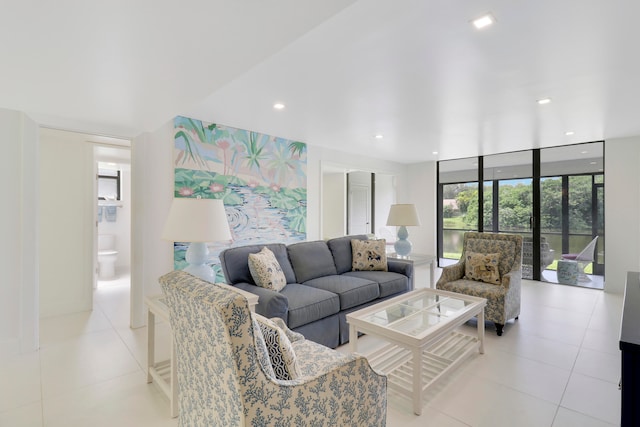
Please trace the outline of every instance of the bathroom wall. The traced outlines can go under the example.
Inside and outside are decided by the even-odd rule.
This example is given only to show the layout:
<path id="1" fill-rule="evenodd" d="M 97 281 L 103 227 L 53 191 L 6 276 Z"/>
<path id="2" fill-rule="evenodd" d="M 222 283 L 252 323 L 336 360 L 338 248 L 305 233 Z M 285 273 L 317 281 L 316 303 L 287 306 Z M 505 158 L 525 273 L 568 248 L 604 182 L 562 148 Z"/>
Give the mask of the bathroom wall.
<path id="1" fill-rule="evenodd" d="M 98 222 L 98 234 L 114 234 L 116 237 L 116 249 L 118 252 L 118 257 L 116 263 L 116 276 L 130 272 L 130 262 L 131 256 L 130 251 L 131 243 L 131 167 L 129 163 L 116 163 L 116 165 L 107 166 L 107 168 L 120 170 L 121 174 L 121 201 L 110 202 L 122 207 L 116 208 L 116 220 L 112 222 L 106 220 L 106 215 L 102 214 L 102 220 Z M 96 159 L 100 160 L 101 158 L 98 154 Z"/>

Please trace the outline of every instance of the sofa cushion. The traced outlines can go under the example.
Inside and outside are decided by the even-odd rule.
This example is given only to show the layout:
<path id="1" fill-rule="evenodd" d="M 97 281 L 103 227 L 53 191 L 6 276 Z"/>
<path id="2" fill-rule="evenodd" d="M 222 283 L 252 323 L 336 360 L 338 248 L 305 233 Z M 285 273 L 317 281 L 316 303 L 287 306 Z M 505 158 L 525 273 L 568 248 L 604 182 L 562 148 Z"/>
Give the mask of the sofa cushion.
<path id="1" fill-rule="evenodd" d="M 292 244 L 287 247 L 289 258 L 295 274 L 297 283 L 303 283 L 312 279 L 324 276 L 337 274 L 336 268 L 334 262 L 331 252 L 328 247 L 326 242 L 322 241 L 311 241 Z"/>
<path id="2" fill-rule="evenodd" d="M 485 254 L 483 253 L 465 252 L 465 279 L 480 281 L 491 284 L 500 285 L 500 275 L 498 269 L 500 256 L 496 253 Z"/>
<path id="3" fill-rule="evenodd" d="M 252 245 L 229 248 L 221 252 L 219 256 L 223 273 L 226 279 L 227 283 L 232 284 L 244 282 L 248 283 L 255 284 L 248 266 L 248 255 L 251 253 L 257 253 L 265 246 L 269 248 L 274 254 L 285 276 L 287 283 L 295 283 L 296 279 L 288 257 L 287 248 L 285 244 L 275 243 L 274 244 Z"/>
<path id="4" fill-rule="evenodd" d="M 344 275 L 331 275 L 317 278 L 304 282 L 304 285 L 318 289 L 322 289 L 338 295 L 340 300 L 340 309 L 343 310 L 374 300 L 379 297 L 380 293 L 379 287 L 377 282 L 361 278 Z"/>
<path id="5" fill-rule="evenodd" d="M 257 285 L 261 287 L 277 291 L 279 291 L 286 286 L 287 282 L 283 272 L 275 256 L 271 250 L 265 246 L 260 252 L 248 255 L 248 263 L 251 275 Z"/>
<path id="6" fill-rule="evenodd" d="M 387 271 L 386 240 L 358 240 L 354 239 L 352 242 L 352 271 Z"/>
<path id="7" fill-rule="evenodd" d="M 369 238 L 365 235 L 354 235 L 342 237 L 334 238 L 327 241 L 327 245 L 331 251 L 336 269 L 339 275 L 352 270 L 352 247 L 351 240 L 355 239 L 360 240 L 366 240 Z"/>
<path id="8" fill-rule="evenodd" d="M 340 311 L 340 300 L 338 295 L 324 290 L 302 285 L 295 283 L 290 283 L 279 293 L 286 297 L 288 301 L 288 315 L 287 324 L 290 330 L 337 313 Z"/>
<path id="9" fill-rule="evenodd" d="M 380 293 L 379 298 L 383 298 L 395 294 L 410 290 L 410 286 L 408 277 L 402 274 L 393 272 L 371 271 L 353 271 L 343 274 L 346 276 L 356 277 L 372 281 L 378 283 Z"/>

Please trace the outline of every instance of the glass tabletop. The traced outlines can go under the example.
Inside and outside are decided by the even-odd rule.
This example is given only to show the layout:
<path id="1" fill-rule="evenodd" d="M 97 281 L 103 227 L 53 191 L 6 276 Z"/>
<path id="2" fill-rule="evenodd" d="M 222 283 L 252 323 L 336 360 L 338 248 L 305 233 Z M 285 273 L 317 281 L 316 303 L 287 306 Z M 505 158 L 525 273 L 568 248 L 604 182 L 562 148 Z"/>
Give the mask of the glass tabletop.
<path id="1" fill-rule="evenodd" d="M 414 336 L 419 334 L 455 316 L 474 302 L 453 297 L 427 293 L 415 296 L 364 316 L 363 320 Z"/>

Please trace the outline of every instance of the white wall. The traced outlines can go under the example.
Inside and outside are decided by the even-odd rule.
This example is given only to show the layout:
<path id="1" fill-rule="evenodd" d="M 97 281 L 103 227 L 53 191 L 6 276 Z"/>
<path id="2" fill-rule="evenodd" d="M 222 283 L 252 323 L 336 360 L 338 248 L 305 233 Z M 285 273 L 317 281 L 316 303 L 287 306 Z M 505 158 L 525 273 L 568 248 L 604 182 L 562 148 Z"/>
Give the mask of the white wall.
<path id="1" fill-rule="evenodd" d="M 341 173 L 324 173 L 322 183 L 322 239 L 328 239 L 345 235 L 346 231 L 346 189 L 345 174 Z"/>
<path id="2" fill-rule="evenodd" d="M 0 217 L 0 234 L 3 244 L 0 250 L 0 269 L 3 273 L 0 288 L 0 355 L 31 351 L 38 348 L 38 293 L 37 242 L 38 236 L 36 214 L 38 203 L 38 125 L 22 113 L 10 110 L 0 109 L 0 124 L 3 152 L 0 158 L 0 178 L 4 184 Z"/>
<path id="3" fill-rule="evenodd" d="M 640 271 L 640 176 L 638 172 L 640 165 L 640 136 L 627 138 L 609 139 L 605 143 L 605 291 L 615 293 L 623 293 L 627 271 Z"/>
<path id="4" fill-rule="evenodd" d="M 437 234 L 436 211 L 437 202 L 436 183 L 436 163 L 434 161 L 415 164 L 406 166 L 408 186 L 407 195 L 402 198 L 398 198 L 397 203 L 411 203 L 415 204 L 421 222 L 421 226 L 408 227 L 409 239 L 412 243 L 413 247 L 412 251 L 416 253 L 430 254 L 434 255 L 436 252 L 436 238 Z"/>
<path id="5" fill-rule="evenodd" d="M 94 216 L 95 212 L 93 147 L 88 144 L 84 135 L 80 134 L 49 129 L 40 129 L 40 204 L 38 213 L 40 232 L 39 257 L 40 279 L 39 283 L 40 303 L 40 316 L 44 317 L 90 310 L 93 304 L 94 256 Z"/>
<path id="6" fill-rule="evenodd" d="M 395 242 L 396 238 L 396 227 L 386 225 L 391 205 L 396 203 L 396 177 L 388 174 L 376 173 L 375 178 L 375 227 L 374 234 L 379 238 L 385 238 L 389 242 Z"/>
<path id="7" fill-rule="evenodd" d="M 131 290 L 131 327 L 140 327 L 146 323 L 146 315 L 143 302 L 144 296 L 161 293 L 157 279 L 173 269 L 173 244 L 161 239 L 161 234 L 173 197 L 174 166 L 173 161 L 174 133 L 172 121 L 153 133 L 146 133 L 134 139 L 131 147 L 132 191 L 132 223 Z"/>

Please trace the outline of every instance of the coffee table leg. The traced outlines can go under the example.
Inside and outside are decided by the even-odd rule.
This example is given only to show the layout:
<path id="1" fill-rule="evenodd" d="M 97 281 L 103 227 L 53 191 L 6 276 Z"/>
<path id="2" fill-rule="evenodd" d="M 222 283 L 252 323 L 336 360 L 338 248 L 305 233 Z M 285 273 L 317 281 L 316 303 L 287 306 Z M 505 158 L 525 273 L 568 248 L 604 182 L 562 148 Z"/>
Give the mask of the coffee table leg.
<path id="1" fill-rule="evenodd" d="M 353 325 L 349 325 L 349 341 L 350 351 L 353 353 L 357 351 L 357 342 L 358 338 L 357 331 L 356 327 Z"/>
<path id="2" fill-rule="evenodd" d="M 478 321 L 477 326 L 478 330 L 479 350 L 479 354 L 484 354 L 484 340 L 485 328 L 484 313 L 484 309 L 482 309 L 478 315 Z"/>
<path id="3" fill-rule="evenodd" d="M 422 411 L 422 374 L 421 370 L 422 360 L 422 350 L 419 348 L 414 348 L 412 351 L 413 355 L 412 359 L 413 365 L 413 404 L 414 414 L 421 415 Z"/>

